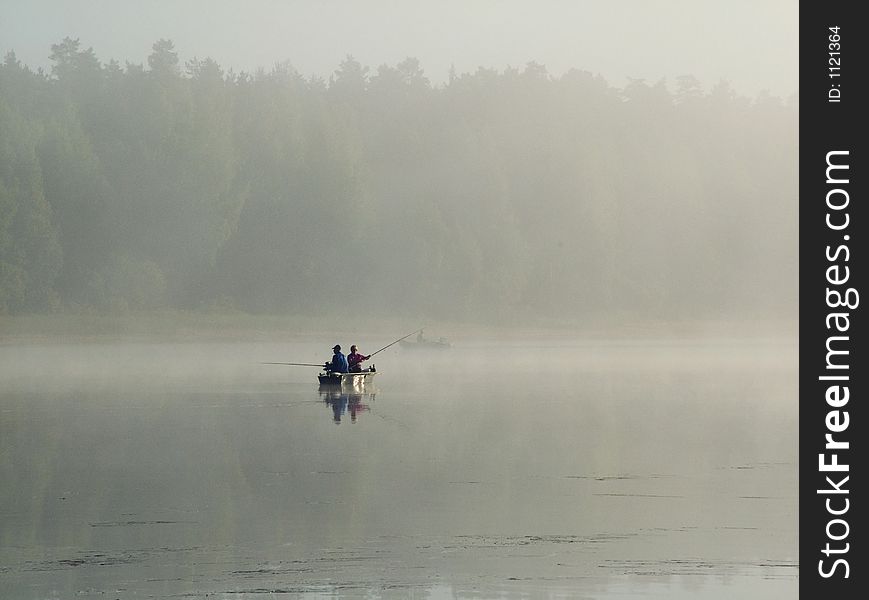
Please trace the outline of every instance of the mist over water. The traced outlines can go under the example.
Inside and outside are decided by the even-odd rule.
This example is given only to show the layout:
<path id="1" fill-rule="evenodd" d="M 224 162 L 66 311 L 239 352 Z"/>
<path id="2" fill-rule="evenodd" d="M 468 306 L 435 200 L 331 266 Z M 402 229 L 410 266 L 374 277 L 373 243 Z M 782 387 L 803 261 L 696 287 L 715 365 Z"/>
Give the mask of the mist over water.
<path id="1" fill-rule="evenodd" d="M 0 558 L 2 587 L 14 598 L 78 597 L 267 597 L 271 593 L 348 597 L 550 596 L 706 598 L 785 597 L 796 594 L 796 353 L 790 340 L 548 340 L 462 341 L 446 352 L 391 348 L 373 359 L 379 370 L 373 387 L 360 392 L 320 392 L 313 369 L 260 365 L 264 361 L 324 360 L 330 351 L 315 343 L 107 343 L 0 346 L 4 387 L 0 395 Z M 362 339 L 362 351 L 376 347 Z"/>

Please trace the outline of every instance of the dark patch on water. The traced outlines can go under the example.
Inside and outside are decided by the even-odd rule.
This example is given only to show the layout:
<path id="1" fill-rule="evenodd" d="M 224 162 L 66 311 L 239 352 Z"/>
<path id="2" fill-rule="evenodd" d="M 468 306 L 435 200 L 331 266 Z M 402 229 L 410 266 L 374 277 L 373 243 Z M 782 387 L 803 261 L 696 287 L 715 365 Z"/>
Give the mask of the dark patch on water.
<path id="1" fill-rule="evenodd" d="M 628 539 L 633 537 L 637 534 L 615 534 L 604 533 L 583 536 L 567 535 L 537 535 L 515 536 L 496 536 L 464 535 L 456 536 L 456 545 L 445 545 L 444 548 L 483 548 L 514 547 L 541 544 L 599 544 Z"/>
<path id="2" fill-rule="evenodd" d="M 787 561 L 762 561 L 758 562 L 717 560 L 708 560 L 697 558 L 646 560 L 623 560 L 609 559 L 602 562 L 601 567 L 619 571 L 624 575 L 643 576 L 674 576 L 709 575 L 715 572 L 741 573 L 756 569 L 779 569 L 786 570 L 781 573 L 765 576 L 769 578 L 796 577 L 798 573 L 790 571 L 798 568 L 798 563 Z"/>
<path id="3" fill-rule="evenodd" d="M 738 496 L 738 498 L 743 499 L 748 499 L 769 500 L 782 500 L 785 498 L 774 496 Z"/>
<path id="4" fill-rule="evenodd" d="M 789 466 L 795 466 L 795 463 L 789 462 L 758 462 L 754 463 L 749 463 L 737 465 L 718 467 L 719 470 L 744 470 L 767 469 L 771 469 Z"/>
<path id="5" fill-rule="evenodd" d="M 199 524 L 195 521 L 182 521 L 160 520 L 141 521 L 135 520 L 131 520 L 129 521 L 123 521 L 101 522 L 90 523 L 90 527 L 119 527 L 128 526 L 151 525 L 178 524 Z"/>
<path id="6" fill-rule="evenodd" d="M 123 552 L 115 554 L 110 554 L 99 552 L 83 552 L 74 557 L 58 559 L 53 561 L 31 562 L 26 562 L 23 571 L 52 571 L 67 568 L 98 566 L 112 566 L 133 564 L 143 562 L 149 557 L 147 552 Z"/>
<path id="7" fill-rule="evenodd" d="M 685 496 L 677 495 L 661 495 L 653 494 L 631 493 L 596 493 L 592 495 L 599 496 L 621 497 L 640 498 L 661 498 L 668 499 L 681 498 L 685 498 Z"/>
<path id="8" fill-rule="evenodd" d="M 623 474 L 621 475 L 570 475 L 564 476 L 564 478 L 571 479 L 575 479 L 601 481 L 630 480 L 637 480 L 658 479 L 675 477 L 672 475 L 664 475 L 660 474 L 642 475 Z"/>

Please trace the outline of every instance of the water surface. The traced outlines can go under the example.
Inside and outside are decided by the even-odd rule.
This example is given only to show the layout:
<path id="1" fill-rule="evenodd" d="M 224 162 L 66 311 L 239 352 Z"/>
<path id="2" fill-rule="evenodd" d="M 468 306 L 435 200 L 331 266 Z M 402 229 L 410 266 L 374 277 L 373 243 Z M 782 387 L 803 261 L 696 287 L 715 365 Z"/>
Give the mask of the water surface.
<path id="1" fill-rule="evenodd" d="M 328 357 L 332 339 L 319 343 L 50 343 L 0 346 L 0 596 L 24 600 L 51 598 L 264 598 L 285 597 L 464 598 L 780 598 L 797 596 L 797 404 L 795 346 L 774 340 L 620 341 L 463 342 L 446 352 L 392 348 L 376 357 L 376 386 L 359 394 L 318 391 L 315 369 L 259 365 L 263 361 L 320 361 Z M 384 344 L 361 339 L 363 352 Z"/>

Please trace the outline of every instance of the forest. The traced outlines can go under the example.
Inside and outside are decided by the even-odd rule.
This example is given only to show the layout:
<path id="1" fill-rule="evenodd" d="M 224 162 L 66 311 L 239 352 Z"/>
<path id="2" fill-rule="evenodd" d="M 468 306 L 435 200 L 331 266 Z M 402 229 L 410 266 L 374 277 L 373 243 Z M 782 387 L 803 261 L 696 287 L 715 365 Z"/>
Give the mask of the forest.
<path id="1" fill-rule="evenodd" d="M 296 315 L 406 315 L 461 321 L 592 319 L 604 315 L 659 319 L 794 316 L 797 309 L 797 97 L 742 96 L 724 80 L 707 86 L 689 74 L 672 81 L 633 80 L 617 88 L 598 75 L 576 69 L 555 77 L 542 64 L 450 74 L 448 81 L 432 84 L 416 58 L 371 69 L 348 56 L 327 79 L 301 75 L 287 62 L 248 73 L 227 71 L 210 58 L 181 61 L 172 41 L 157 40 L 145 64 L 104 62 L 76 39 L 67 38 L 50 48 L 51 69 L 33 69 L 8 52 L 0 67 L 0 314 L 111 313 L 164 310 L 217 310 Z"/>

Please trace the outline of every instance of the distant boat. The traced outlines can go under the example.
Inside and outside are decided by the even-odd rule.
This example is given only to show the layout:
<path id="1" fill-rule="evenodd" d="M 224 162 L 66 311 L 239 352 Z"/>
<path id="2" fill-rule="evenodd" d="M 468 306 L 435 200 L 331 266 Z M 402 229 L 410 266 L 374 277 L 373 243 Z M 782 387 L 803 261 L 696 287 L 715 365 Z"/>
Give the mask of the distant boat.
<path id="1" fill-rule="evenodd" d="M 451 348 L 451 343 L 442 337 L 436 340 L 423 339 L 418 337 L 416 341 L 404 340 L 399 342 L 400 347 L 410 349 L 447 349 Z"/>
<path id="2" fill-rule="evenodd" d="M 341 373 L 329 371 L 321 372 L 318 376 L 321 387 L 347 387 L 360 388 L 372 383 L 373 378 L 377 372 L 373 366 L 368 370 L 357 372 Z"/>

